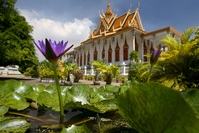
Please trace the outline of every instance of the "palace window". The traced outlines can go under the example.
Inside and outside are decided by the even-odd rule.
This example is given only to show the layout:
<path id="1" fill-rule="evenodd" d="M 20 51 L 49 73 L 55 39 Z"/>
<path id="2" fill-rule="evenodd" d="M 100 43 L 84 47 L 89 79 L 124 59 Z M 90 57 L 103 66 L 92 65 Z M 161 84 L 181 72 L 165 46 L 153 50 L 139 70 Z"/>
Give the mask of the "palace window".
<path id="1" fill-rule="evenodd" d="M 80 57 L 80 66 L 82 66 L 82 54 Z"/>
<path id="2" fill-rule="evenodd" d="M 138 51 L 138 47 L 139 49 L 138 44 L 136 38 L 135 39 L 135 51 L 139 52 Z"/>
<path id="3" fill-rule="evenodd" d="M 115 62 L 118 62 L 120 57 L 119 55 L 120 53 L 119 54 L 120 50 L 120 47 L 119 49 L 118 42 L 115 49 Z"/>
<path id="4" fill-rule="evenodd" d="M 88 52 L 87 61 L 87 65 L 90 61 L 90 54 Z"/>
<path id="5" fill-rule="evenodd" d="M 102 55 L 102 59 L 106 58 L 105 57 L 105 50 L 103 46 Z"/>
<path id="6" fill-rule="evenodd" d="M 77 57 L 77 63 L 79 66 L 79 54 Z"/>
<path id="7" fill-rule="evenodd" d="M 94 60 L 97 60 L 97 55 L 98 53 L 95 46 L 94 56 Z"/>
<path id="8" fill-rule="evenodd" d="M 123 58 L 124 62 L 126 60 L 128 60 L 128 48 L 129 48 L 127 43 L 125 38 L 125 43 L 123 47 Z"/>
<path id="9" fill-rule="evenodd" d="M 109 45 L 108 56 L 108 62 L 112 62 L 112 52 L 111 45 Z"/>

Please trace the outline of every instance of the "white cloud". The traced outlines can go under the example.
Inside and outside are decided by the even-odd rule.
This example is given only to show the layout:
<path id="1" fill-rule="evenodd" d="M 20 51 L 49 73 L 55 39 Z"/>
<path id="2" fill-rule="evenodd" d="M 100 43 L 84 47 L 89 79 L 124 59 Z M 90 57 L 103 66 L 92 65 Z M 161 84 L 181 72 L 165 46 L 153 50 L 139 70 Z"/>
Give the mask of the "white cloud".
<path id="1" fill-rule="evenodd" d="M 40 18 L 40 13 L 37 12 L 33 10 L 32 11 L 19 9 L 19 10 L 21 13 L 26 19 L 29 24 L 33 26 L 33 30 L 34 30 L 32 34 L 34 39 L 37 40 L 43 40 L 46 38 L 58 41 L 65 40 L 63 41 L 68 41 L 68 45 L 70 45 L 74 44 L 74 47 L 80 45 L 80 41 L 82 41 L 86 40 L 91 31 L 91 27 L 94 26 L 94 23 L 90 20 L 87 18 L 80 20 L 76 18 L 75 18 L 73 22 L 62 22 L 46 18 Z M 45 59 L 41 53 L 37 51 L 37 53 L 39 57 L 40 62 L 41 61 Z"/>

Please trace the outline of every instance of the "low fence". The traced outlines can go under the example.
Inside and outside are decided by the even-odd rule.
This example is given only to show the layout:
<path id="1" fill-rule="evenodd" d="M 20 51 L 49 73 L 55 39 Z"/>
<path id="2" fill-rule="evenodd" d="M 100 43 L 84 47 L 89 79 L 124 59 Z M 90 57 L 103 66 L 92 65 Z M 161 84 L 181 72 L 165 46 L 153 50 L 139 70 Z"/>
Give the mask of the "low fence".
<path id="1" fill-rule="evenodd" d="M 95 75 L 95 71 L 92 65 L 91 67 L 83 66 L 85 67 L 79 67 L 81 71 L 82 71 L 84 75 Z M 129 66 L 127 65 L 120 65 L 119 67 L 121 77 L 122 76 L 128 76 Z"/>

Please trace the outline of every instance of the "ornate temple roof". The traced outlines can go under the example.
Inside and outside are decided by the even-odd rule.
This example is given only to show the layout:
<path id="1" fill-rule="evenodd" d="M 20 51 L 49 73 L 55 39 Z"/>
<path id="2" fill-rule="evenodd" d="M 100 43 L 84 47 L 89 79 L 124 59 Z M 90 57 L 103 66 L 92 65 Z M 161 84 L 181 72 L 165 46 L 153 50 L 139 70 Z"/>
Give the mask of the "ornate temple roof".
<path id="1" fill-rule="evenodd" d="M 129 28 L 133 29 L 134 28 L 144 32 L 144 28 L 143 28 L 139 13 L 138 8 L 133 12 L 131 14 L 130 9 L 124 14 L 118 17 L 117 17 L 116 13 L 115 15 L 111 9 L 110 0 L 108 2 L 108 3 L 107 7 L 106 12 L 101 15 L 100 13 L 100 15 L 98 24 L 97 28 L 93 30 L 86 41 L 91 39 L 98 38 L 98 37 L 111 35 Z"/>

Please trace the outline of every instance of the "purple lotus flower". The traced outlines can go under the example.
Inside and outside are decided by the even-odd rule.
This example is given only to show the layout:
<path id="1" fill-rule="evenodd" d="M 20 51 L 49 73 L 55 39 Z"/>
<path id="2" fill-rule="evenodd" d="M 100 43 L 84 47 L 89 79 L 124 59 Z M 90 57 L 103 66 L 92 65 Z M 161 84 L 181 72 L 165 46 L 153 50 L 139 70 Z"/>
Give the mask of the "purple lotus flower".
<path id="1" fill-rule="evenodd" d="M 150 60 L 150 64 L 153 65 L 157 62 L 158 58 L 159 58 L 162 51 L 160 50 L 153 50 Z"/>
<path id="2" fill-rule="evenodd" d="M 52 42 L 51 39 L 47 40 L 49 39 L 45 39 L 45 44 L 43 40 L 39 41 L 41 40 L 38 40 L 39 45 L 36 43 L 35 43 L 34 39 L 33 41 L 36 46 L 45 57 L 48 61 L 53 62 L 58 60 L 59 58 L 60 57 L 70 49 L 74 46 L 72 45 L 68 48 L 66 50 L 66 47 L 68 43 L 68 41 L 64 43 L 62 39 L 62 41 L 57 43 L 56 41 Z"/>

